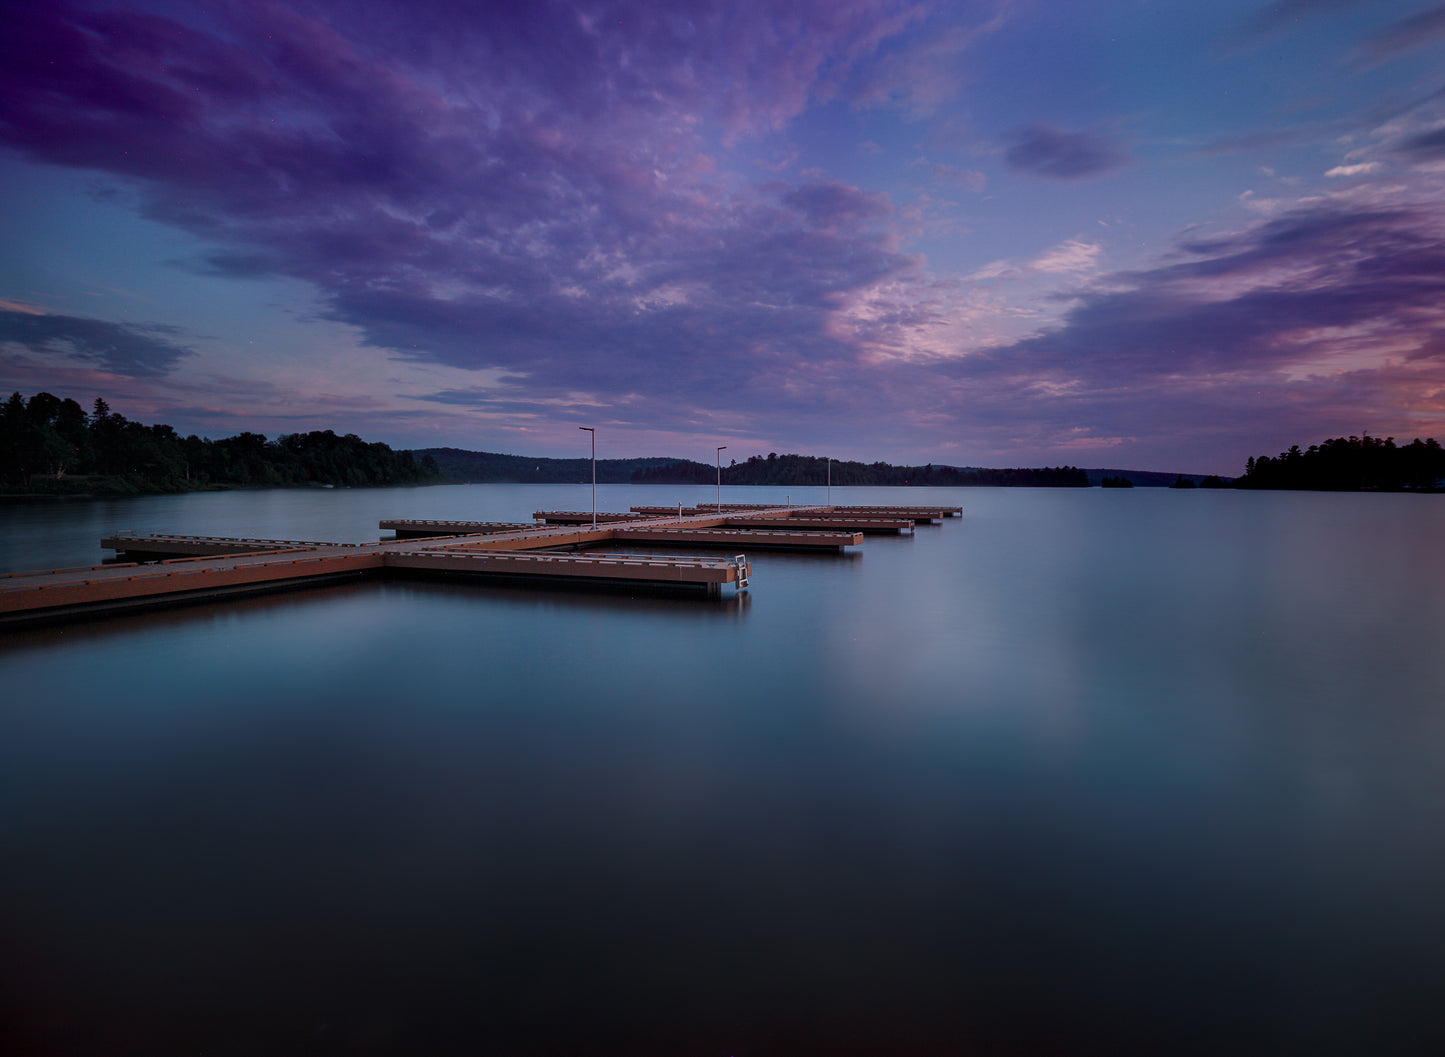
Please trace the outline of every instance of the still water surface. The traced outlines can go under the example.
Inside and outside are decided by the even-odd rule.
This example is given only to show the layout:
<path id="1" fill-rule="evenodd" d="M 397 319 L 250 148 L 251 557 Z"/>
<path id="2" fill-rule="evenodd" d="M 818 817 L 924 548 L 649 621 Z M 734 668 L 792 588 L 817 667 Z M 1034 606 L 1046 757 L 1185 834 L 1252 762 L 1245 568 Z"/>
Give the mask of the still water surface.
<path id="1" fill-rule="evenodd" d="M 840 558 L 756 553 L 752 590 L 720 602 L 404 581 L 364 583 L 0 636 L 0 1025 L 25 1053 L 62 1055 L 459 1054 L 1440 1054 L 1445 1036 L 1445 497 L 1211 492 L 834 488 L 833 501 L 962 505 L 965 516 Z M 533 510 L 590 506 L 590 488 L 460 486 L 417 489 L 241 493 L 0 507 L 0 571 L 98 562 L 100 535 L 120 529 L 345 541 L 375 540 L 381 516 L 528 520 Z M 601 509 L 709 500 L 712 489 L 598 487 Z M 723 499 L 821 501 L 821 490 L 734 490 Z"/>

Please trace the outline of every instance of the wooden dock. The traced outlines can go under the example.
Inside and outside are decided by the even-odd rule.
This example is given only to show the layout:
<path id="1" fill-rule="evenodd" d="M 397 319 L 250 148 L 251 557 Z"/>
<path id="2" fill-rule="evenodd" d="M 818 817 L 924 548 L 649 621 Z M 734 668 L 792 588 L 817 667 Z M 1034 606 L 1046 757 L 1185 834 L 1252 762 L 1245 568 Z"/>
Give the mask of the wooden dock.
<path id="1" fill-rule="evenodd" d="M 320 548 L 351 546 L 347 545 L 307 541 L 285 541 L 224 537 L 186 536 L 162 534 L 141 536 L 133 533 L 122 533 L 101 539 L 101 546 L 125 555 L 135 561 L 152 561 L 162 559 L 186 557 L 206 557 L 241 554 L 278 553 L 293 551 L 310 551 Z"/>
<path id="2" fill-rule="evenodd" d="M 522 581 L 684 589 L 720 598 L 724 588 L 747 590 L 753 571 L 743 549 L 843 550 L 861 544 L 864 531 L 899 531 L 922 518 L 955 516 L 962 511 L 878 508 L 730 506 L 722 511 L 700 507 L 684 513 L 658 508 L 603 514 L 568 512 L 538 512 L 534 523 L 388 519 L 379 524 L 397 536 L 374 543 L 344 544 L 253 538 L 124 533 L 103 538 L 102 545 L 134 561 L 86 567 L 0 575 L 0 627 L 77 618 L 148 606 L 184 604 L 248 592 L 276 590 L 379 575 L 437 575 Z M 670 555 L 616 552 L 615 544 L 635 544 L 646 548 L 701 547 L 726 549 L 727 555 Z"/>
<path id="3" fill-rule="evenodd" d="M 462 535 L 492 534 L 518 531 L 535 527 L 535 523 L 520 523 L 432 520 L 384 519 L 379 522 L 380 529 L 394 531 L 397 539 L 407 539 Z"/>
<path id="4" fill-rule="evenodd" d="M 0 627 L 25 623 L 62 620 L 160 604 L 170 605 L 210 600 L 227 595 L 356 578 L 381 568 L 381 554 L 365 548 L 319 547 L 313 550 L 291 550 L 283 554 L 259 553 L 236 556 L 181 559 L 148 564 L 126 563 L 41 572 L 11 574 L 0 579 Z"/>
<path id="5" fill-rule="evenodd" d="M 784 517 L 750 516 L 746 515 L 728 516 L 724 524 L 729 528 L 788 529 L 812 529 L 869 534 L 911 534 L 915 525 L 911 519 L 866 517 L 842 515 L 824 515 Z"/>
<path id="6" fill-rule="evenodd" d="M 807 506 L 779 508 L 744 504 L 704 504 L 691 508 L 682 508 L 682 515 L 701 516 L 733 515 L 740 518 L 765 516 L 770 519 L 777 517 L 851 521 L 862 519 L 905 520 L 911 523 L 925 523 L 940 524 L 944 519 L 962 516 L 962 507 L 891 506 Z M 645 516 L 678 516 L 678 507 L 632 507 L 634 513 Z M 564 513 L 556 516 L 569 517 L 576 515 Z"/>
<path id="7" fill-rule="evenodd" d="M 671 546 L 688 545 L 720 546 L 731 549 L 744 545 L 754 548 L 773 549 L 842 550 L 862 543 L 862 534 L 858 532 L 801 530 L 745 529 L 718 527 L 628 524 L 615 530 L 611 538 L 622 541 L 659 544 Z"/>
<path id="8" fill-rule="evenodd" d="M 458 575 L 487 575 L 519 579 L 538 578 L 564 579 L 574 582 L 613 583 L 620 581 L 672 586 L 702 586 L 714 593 L 729 582 L 744 590 L 748 585 L 750 566 L 744 554 L 728 559 L 679 556 L 590 553 L 579 554 L 460 551 L 454 549 L 449 551 L 427 550 L 391 555 L 386 563 L 388 568 Z"/>
<path id="9" fill-rule="evenodd" d="M 589 511 L 580 512 L 574 511 L 559 511 L 537 512 L 533 515 L 537 520 L 549 524 L 601 524 L 634 521 L 646 518 L 676 516 L 676 510 L 656 514 L 642 514 L 637 512 L 623 513 L 596 513 Z"/>

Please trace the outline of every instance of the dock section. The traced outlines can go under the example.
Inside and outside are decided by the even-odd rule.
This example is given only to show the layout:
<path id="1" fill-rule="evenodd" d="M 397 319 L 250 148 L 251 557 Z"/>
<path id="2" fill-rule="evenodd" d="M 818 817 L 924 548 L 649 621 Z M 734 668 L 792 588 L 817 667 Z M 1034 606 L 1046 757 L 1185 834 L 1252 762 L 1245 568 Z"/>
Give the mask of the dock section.
<path id="1" fill-rule="evenodd" d="M 379 524 L 380 529 L 394 531 L 397 539 L 433 538 L 446 536 L 494 534 L 518 531 L 535 527 L 534 523 L 517 523 L 441 520 L 382 519 Z"/>
<path id="2" fill-rule="evenodd" d="M 312 551 L 318 548 L 331 548 L 349 545 L 309 541 L 284 541 L 234 537 L 193 536 L 164 534 L 141 534 L 130 532 L 102 538 L 100 545 L 134 561 L 152 561 L 175 558 Z"/>
<path id="3" fill-rule="evenodd" d="M 743 554 L 729 559 L 675 556 L 592 553 L 577 554 L 464 551 L 450 549 L 445 551 L 427 550 L 389 554 L 386 568 L 458 576 L 487 576 L 515 579 L 536 578 L 602 584 L 623 581 L 636 584 L 702 587 L 710 597 L 719 597 L 723 586 L 730 583 L 740 589 L 747 588 L 752 567 Z"/>
<path id="4" fill-rule="evenodd" d="M 743 548 L 841 550 L 861 544 L 864 531 L 903 530 L 902 525 L 959 515 L 959 509 L 905 508 L 784 507 L 731 504 L 722 511 L 697 507 L 678 516 L 676 508 L 654 508 L 617 513 L 574 512 L 537 512 L 535 523 L 387 519 L 380 524 L 397 536 L 376 543 L 346 544 L 230 537 L 124 533 L 106 537 L 101 544 L 134 561 L 68 569 L 0 575 L 0 627 L 89 616 L 144 606 L 183 604 L 252 591 L 273 590 L 379 575 L 440 575 L 542 582 L 683 588 L 719 597 L 724 587 L 747 589 L 753 572 Z M 727 549 L 727 555 L 658 555 L 596 550 L 604 545 L 629 543 L 649 548 L 687 546 Z"/>
<path id="5" fill-rule="evenodd" d="M 961 517 L 961 507 L 897 506 L 788 506 L 781 507 L 747 504 L 703 504 L 698 506 L 681 510 L 684 516 L 717 516 L 756 517 L 846 521 L 860 519 L 906 520 L 912 523 L 940 524 L 946 518 Z M 631 508 L 635 514 L 646 516 L 676 516 L 678 508 L 640 506 Z"/>
<path id="6" fill-rule="evenodd" d="M 947 518 L 961 517 L 963 508 L 953 507 L 901 506 L 861 506 L 844 508 L 849 514 L 858 516 L 909 519 L 916 523 L 940 524 Z"/>
<path id="7" fill-rule="evenodd" d="M 157 604 L 174 604 L 210 600 L 233 594 L 356 578 L 382 568 L 382 554 L 367 548 L 319 547 L 313 550 L 291 550 L 286 555 L 264 554 L 183 559 L 146 564 L 127 563 L 13 575 L 0 578 L 0 626 L 37 620 L 59 620 Z"/>
<path id="8" fill-rule="evenodd" d="M 637 512 L 620 513 L 616 512 L 540 511 L 533 514 L 537 520 L 546 524 L 560 525 L 577 524 L 601 524 L 633 521 L 658 517 L 676 517 L 676 509 L 672 508 L 660 514 L 641 514 Z"/>
<path id="9" fill-rule="evenodd" d="M 911 534 L 915 523 L 910 519 L 864 517 L 849 515 L 817 515 L 790 517 L 747 516 L 727 516 L 724 525 L 729 528 L 737 528 L 805 530 L 809 529 L 868 534 L 890 534 L 894 535 Z"/>
<path id="10" fill-rule="evenodd" d="M 756 529 L 740 529 L 721 527 L 681 527 L 628 525 L 614 531 L 612 539 L 621 541 L 658 544 L 669 546 L 719 546 L 731 549 L 745 545 L 751 548 L 800 550 L 833 550 L 841 552 L 847 547 L 862 544 L 863 536 L 858 532 Z"/>

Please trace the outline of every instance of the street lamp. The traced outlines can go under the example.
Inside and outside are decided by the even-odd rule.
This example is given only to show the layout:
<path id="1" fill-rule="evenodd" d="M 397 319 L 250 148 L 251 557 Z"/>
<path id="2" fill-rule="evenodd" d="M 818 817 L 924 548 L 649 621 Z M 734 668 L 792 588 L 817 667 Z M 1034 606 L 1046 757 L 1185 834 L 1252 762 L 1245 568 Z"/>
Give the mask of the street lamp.
<path id="1" fill-rule="evenodd" d="M 831 457 L 827 457 L 827 504 L 831 507 Z"/>
<path id="2" fill-rule="evenodd" d="M 727 445 L 717 447 L 716 455 L 717 459 L 717 513 L 720 514 L 721 510 L 720 461 L 720 455 L 721 451 L 726 449 Z"/>
<path id="3" fill-rule="evenodd" d="M 592 470 L 592 526 L 595 531 L 597 523 L 596 480 L 595 428 L 590 427 L 579 427 L 579 429 L 587 431 L 591 434 Z"/>

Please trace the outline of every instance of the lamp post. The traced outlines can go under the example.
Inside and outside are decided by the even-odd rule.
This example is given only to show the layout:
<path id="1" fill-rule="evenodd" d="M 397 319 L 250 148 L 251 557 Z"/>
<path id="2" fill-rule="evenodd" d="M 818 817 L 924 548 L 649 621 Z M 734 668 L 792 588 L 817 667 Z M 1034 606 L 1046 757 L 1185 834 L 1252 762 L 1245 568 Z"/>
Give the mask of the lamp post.
<path id="1" fill-rule="evenodd" d="M 717 463 L 717 513 L 720 514 L 721 510 L 720 459 L 720 453 L 728 447 L 724 445 L 717 447 L 716 453 Z"/>
<path id="2" fill-rule="evenodd" d="M 582 427 L 577 428 L 590 432 L 591 436 L 592 480 L 592 526 L 595 530 L 597 523 L 596 480 L 595 427 Z"/>
<path id="3" fill-rule="evenodd" d="M 827 504 L 831 507 L 831 457 L 827 457 L 827 482 Z"/>

